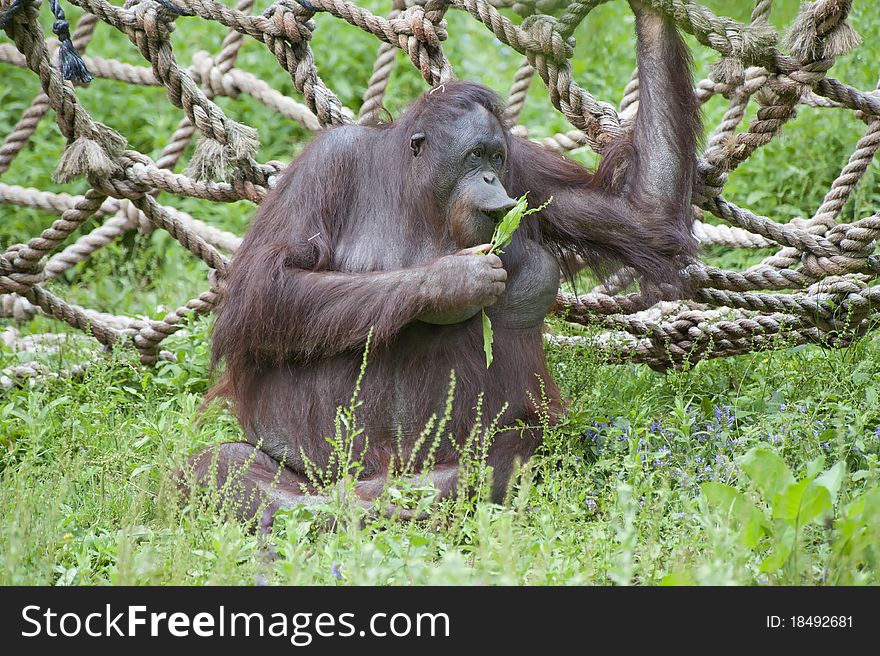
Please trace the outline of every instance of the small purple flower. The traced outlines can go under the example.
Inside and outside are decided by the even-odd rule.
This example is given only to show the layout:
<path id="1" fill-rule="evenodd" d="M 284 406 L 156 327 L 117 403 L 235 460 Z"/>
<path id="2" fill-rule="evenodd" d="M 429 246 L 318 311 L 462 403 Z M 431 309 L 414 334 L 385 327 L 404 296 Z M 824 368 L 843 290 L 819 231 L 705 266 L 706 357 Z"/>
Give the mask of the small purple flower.
<path id="1" fill-rule="evenodd" d="M 649 428 L 649 432 L 653 434 L 658 434 L 661 430 L 661 423 L 659 419 L 655 419 L 651 421 Z M 878 426 L 878 431 L 880 431 L 880 426 Z"/>
<path id="2" fill-rule="evenodd" d="M 586 429 L 585 434 L 588 438 L 595 442 L 602 443 L 601 435 L 602 431 L 610 425 L 608 422 L 600 422 L 594 420 L 588 428 Z"/>
<path id="3" fill-rule="evenodd" d="M 728 475 L 732 473 L 733 467 L 732 462 L 728 456 L 723 454 L 718 454 L 715 459 L 717 468 L 717 473 L 720 475 Z"/>
<path id="4" fill-rule="evenodd" d="M 341 565 L 337 563 L 332 563 L 330 568 L 330 572 L 332 576 L 333 576 L 337 579 L 342 579 L 343 577 L 341 570 Z"/>
<path id="5" fill-rule="evenodd" d="M 595 513 L 598 509 L 598 505 L 594 498 L 587 498 L 585 502 L 586 507 L 591 513 Z"/>
<path id="6" fill-rule="evenodd" d="M 824 449 L 826 452 L 830 452 L 830 446 L 829 442 L 825 441 L 822 445 Z"/>
<path id="7" fill-rule="evenodd" d="M 657 451 L 656 456 L 653 462 L 655 468 L 662 468 L 668 465 L 667 457 L 672 453 L 668 447 L 663 446 Z"/>
<path id="8" fill-rule="evenodd" d="M 723 405 L 719 406 L 715 406 L 714 411 L 715 421 L 712 425 L 716 432 L 719 432 L 722 427 L 726 425 L 727 428 L 732 428 L 735 421 L 735 416 L 730 405 Z"/>

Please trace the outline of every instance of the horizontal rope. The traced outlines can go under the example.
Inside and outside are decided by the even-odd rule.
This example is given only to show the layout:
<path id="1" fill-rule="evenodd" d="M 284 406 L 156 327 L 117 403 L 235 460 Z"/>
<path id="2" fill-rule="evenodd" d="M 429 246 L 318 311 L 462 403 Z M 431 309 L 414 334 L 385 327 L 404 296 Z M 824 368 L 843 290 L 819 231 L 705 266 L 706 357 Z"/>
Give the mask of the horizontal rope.
<path id="1" fill-rule="evenodd" d="M 600 1 L 504 0 L 396 1 L 388 17 L 378 16 L 348 0 L 279 1 L 252 15 L 253 0 L 242 0 L 233 8 L 211 0 L 139 0 L 120 6 L 101 0 L 70 0 L 86 11 L 70 37 L 72 49 L 85 48 L 98 21 L 125 34 L 147 63 L 142 67 L 84 53 L 80 59 L 98 85 L 106 79 L 134 85 L 162 87 L 183 118 L 155 161 L 126 147 L 124 138 L 90 117 L 78 100 L 79 89 L 65 79 L 58 61 L 71 53 L 43 34 L 35 3 L 25 0 L 3 23 L 12 43 L 0 43 L 0 62 L 34 71 L 42 90 L 0 146 L 0 173 L 8 171 L 49 110 L 68 144 L 55 175 L 61 181 L 84 177 L 91 187 L 84 196 L 51 192 L 0 182 L 0 203 L 38 209 L 56 216 L 28 243 L 6 245 L 0 256 L 0 315 L 24 321 L 38 314 L 54 317 L 90 334 L 102 345 L 121 344 L 137 349 L 144 364 L 169 356 L 159 345 L 181 328 L 187 316 L 209 314 L 219 301 L 228 260 L 242 239 L 155 199 L 159 192 L 222 202 L 261 202 L 284 168 L 278 162 L 257 162 L 257 131 L 228 117 L 213 99 L 246 95 L 311 132 L 356 120 L 318 74 L 311 48 L 315 12 L 327 13 L 374 36 L 381 43 L 360 114 L 363 120 L 377 115 L 400 49 L 431 86 L 454 75 L 443 48 L 454 41 L 443 16 L 449 8 L 469 15 L 522 58 L 511 88 L 506 118 L 515 122 L 528 102 L 533 77 L 545 86 L 551 103 L 573 128 L 535 141 L 560 154 L 584 147 L 600 152 L 631 130 L 640 92 L 636 70 L 618 106 L 595 98 L 575 80 L 569 60 L 576 55 L 575 28 Z M 609 352 L 610 361 L 638 361 L 660 369 L 695 360 L 808 342 L 830 347 L 844 346 L 876 324 L 880 262 L 874 253 L 880 232 L 880 216 L 875 213 L 848 224 L 839 222 L 841 211 L 870 168 L 880 144 L 880 97 L 876 90 L 862 91 L 828 75 L 836 58 L 859 43 L 847 22 L 851 1 L 825 0 L 803 4 L 783 43 L 766 23 L 770 2 L 758 3 L 748 25 L 716 14 L 690 0 L 642 0 L 721 56 L 712 76 L 694 85 L 700 103 L 721 95 L 728 104 L 723 118 L 707 139 L 694 192 L 695 214 L 712 213 L 721 223 L 694 222 L 694 234 L 704 246 L 776 250 L 760 264 L 739 272 L 698 264 L 682 272 L 693 288 L 693 299 L 648 307 L 640 293 L 622 293 L 635 284 L 631 272 L 620 271 L 588 295 L 559 295 L 554 310 L 575 323 L 600 326 L 607 332 L 596 338 L 549 338 L 560 345 L 586 343 Z M 803 211 L 807 218 L 782 223 L 740 207 L 724 196 L 728 174 L 781 133 L 800 106 L 853 111 L 867 128 L 818 209 Z M 164 229 L 211 269 L 209 289 L 158 320 L 100 313 L 66 302 L 44 285 L 128 231 Z M 179 64 L 169 38 L 180 15 L 211 21 L 230 29 L 215 54 L 198 51 L 188 65 Z M 263 44 L 287 73 L 303 101 L 295 100 L 235 64 L 245 36 Z M 15 378 L 55 373 L 24 365 L 0 376 L 0 388 Z M 184 172 L 175 171 L 194 139 L 197 144 Z M 754 119 L 741 129 L 750 106 L 758 107 Z M 513 131 L 526 137 L 528 126 L 517 125 Z M 522 19 L 498 11 L 511 7 Z M 11 4 L 0 0 L 0 16 Z"/>

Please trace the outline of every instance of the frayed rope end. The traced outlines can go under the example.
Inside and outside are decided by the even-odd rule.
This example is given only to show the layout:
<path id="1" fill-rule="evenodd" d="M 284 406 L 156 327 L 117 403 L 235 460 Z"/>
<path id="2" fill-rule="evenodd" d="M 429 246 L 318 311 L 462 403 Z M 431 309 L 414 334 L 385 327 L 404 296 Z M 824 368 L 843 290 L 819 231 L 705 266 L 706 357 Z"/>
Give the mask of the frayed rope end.
<path id="1" fill-rule="evenodd" d="M 115 172 L 118 168 L 102 146 L 95 140 L 85 137 L 79 137 L 69 144 L 62 154 L 57 167 L 53 175 L 53 182 L 64 183 L 81 176 L 106 177 Z"/>
<path id="2" fill-rule="evenodd" d="M 819 26 L 822 21 L 828 19 L 827 15 L 820 15 L 818 10 L 822 8 L 815 3 L 805 3 L 786 36 L 785 45 L 791 54 L 801 61 L 815 61 L 819 59 L 847 54 L 861 43 L 861 38 L 846 21 L 845 17 L 840 18 L 839 22 L 822 38 L 819 34 Z"/>
<path id="3" fill-rule="evenodd" d="M 64 79 L 69 81 L 86 85 L 92 81 L 93 77 L 89 71 L 84 61 L 73 45 L 71 41 L 69 39 L 61 41 L 59 52 L 59 65 Z"/>
<path id="4" fill-rule="evenodd" d="M 242 161 L 255 157 L 259 148 L 259 142 L 258 133 L 254 128 L 230 121 L 227 130 L 227 144 L 225 145 L 203 135 L 199 139 L 195 151 L 186 169 L 186 174 L 196 180 L 228 181 L 231 167 L 236 162 Z"/>

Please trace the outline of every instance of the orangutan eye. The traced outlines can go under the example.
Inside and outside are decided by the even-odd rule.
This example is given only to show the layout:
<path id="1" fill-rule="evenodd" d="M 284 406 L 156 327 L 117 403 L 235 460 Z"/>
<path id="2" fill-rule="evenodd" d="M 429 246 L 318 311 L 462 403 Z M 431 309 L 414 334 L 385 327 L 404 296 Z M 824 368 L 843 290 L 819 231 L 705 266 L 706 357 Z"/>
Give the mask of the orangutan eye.
<path id="1" fill-rule="evenodd" d="M 496 152 L 492 157 L 492 161 L 495 166 L 499 166 L 503 164 L 504 159 L 502 154 L 500 152 Z"/>
<path id="2" fill-rule="evenodd" d="M 483 151 L 482 148 L 476 148 L 471 151 L 471 156 L 476 159 L 482 159 L 483 155 Z"/>

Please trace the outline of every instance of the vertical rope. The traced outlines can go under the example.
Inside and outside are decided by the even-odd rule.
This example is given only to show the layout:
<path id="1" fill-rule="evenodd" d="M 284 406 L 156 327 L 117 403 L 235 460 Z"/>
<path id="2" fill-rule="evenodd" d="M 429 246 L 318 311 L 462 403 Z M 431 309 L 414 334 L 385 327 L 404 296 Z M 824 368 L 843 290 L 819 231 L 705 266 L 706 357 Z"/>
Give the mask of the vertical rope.
<path id="1" fill-rule="evenodd" d="M 515 75 L 504 114 L 504 118 L 506 123 L 511 126 L 516 124 L 526 101 L 530 85 L 535 72 L 528 59 L 524 57 L 521 62 Z"/>
<path id="2" fill-rule="evenodd" d="M 390 43 L 382 42 L 379 47 L 376 60 L 374 63 L 373 70 L 363 97 L 363 102 L 359 112 L 359 122 L 362 123 L 374 121 L 381 108 L 396 60 L 397 47 Z M 389 19 L 398 17 L 405 7 L 405 0 L 394 0 L 392 10 L 389 15 Z"/>
<path id="3" fill-rule="evenodd" d="M 51 106 L 48 97 L 45 93 L 40 93 L 24 113 L 19 121 L 0 147 L 0 175 L 7 171 L 12 162 L 28 141 Z M 84 13 L 79 20 L 71 39 L 74 48 L 80 51 L 84 50 L 91 39 L 98 20 L 97 16 L 89 13 Z"/>
<path id="4" fill-rule="evenodd" d="M 725 178 L 722 171 L 725 157 L 730 153 L 729 149 L 733 147 L 732 138 L 745 115 L 751 97 L 767 80 L 767 73 L 756 66 L 743 72 L 741 79 L 737 80 L 734 87 L 730 92 L 728 107 L 721 121 L 717 126 L 708 140 L 704 156 L 713 169 L 707 173 L 711 176 L 710 184 L 723 189 Z M 752 26 L 768 20 L 772 7 L 772 0 L 757 0 L 749 21 Z M 755 84 L 755 79 L 759 79 L 760 84 Z"/>
<path id="5" fill-rule="evenodd" d="M 513 125 L 517 122 L 525 103 L 530 85 L 535 72 L 534 68 L 526 56 L 522 61 L 515 75 L 504 116 L 505 120 L 508 124 Z M 575 0 L 569 4 L 562 16 L 558 19 L 557 26 L 558 31 L 563 40 L 571 37 L 577 27 L 592 9 L 609 0 Z"/>
<path id="6" fill-rule="evenodd" d="M 191 141 L 195 133 L 195 128 L 187 116 L 184 116 L 167 144 L 163 149 L 156 161 L 158 168 L 173 169 Z M 221 46 L 221 50 L 216 59 L 217 65 L 221 72 L 227 72 L 233 67 L 240 48 L 243 43 L 243 35 L 233 29 L 225 36 Z M 241 0 L 236 6 L 237 10 L 244 12 L 250 10 L 254 4 L 254 0 Z M 204 84 L 205 95 L 210 99 L 215 97 L 210 85 Z"/>
<path id="7" fill-rule="evenodd" d="M 761 20 L 768 21 L 771 12 L 773 0 L 756 0 L 755 8 L 753 10 L 749 21 L 753 24 Z"/>
<path id="8" fill-rule="evenodd" d="M 435 86 L 453 78 L 454 76 L 450 62 L 439 44 L 432 49 L 431 58 L 432 62 L 431 72 L 432 82 Z M 452 4 L 449 0 L 428 0 L 425 5 L 425 18 L 434 25 L 439 24 L 444 18 L 446 12 Z"/>
<path id="9" fill-rule="evenodd" d="M 633 71 L 631 77 L 624 90 L 623 96 L 620 102 L 619 109 L 619 114 L 625 114 L 628 116 L 636 110 L 639 99 L 639 89 L 638 66 Z"/>

